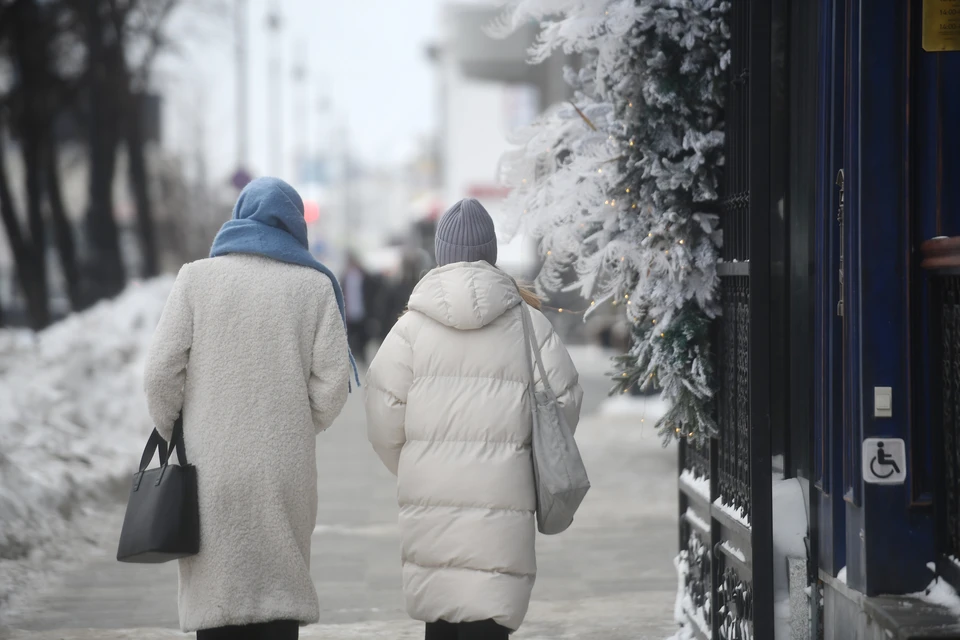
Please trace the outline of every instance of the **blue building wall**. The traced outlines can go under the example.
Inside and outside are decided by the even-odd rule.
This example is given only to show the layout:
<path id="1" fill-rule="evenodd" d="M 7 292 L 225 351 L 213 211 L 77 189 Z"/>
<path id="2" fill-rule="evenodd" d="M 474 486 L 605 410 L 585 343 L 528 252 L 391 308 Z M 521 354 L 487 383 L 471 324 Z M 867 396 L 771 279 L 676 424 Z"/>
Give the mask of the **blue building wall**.
<path id="1" fill-rule="evenodd" d="M 922 2 L 906 0 L 820 0 L 820 90 L 816 249 L 816 357 L 814 473 L 818 507 L 819 567 L 826 579 L 846 568 L 846 584 L 860 595 L 903 594 L 922 590 L 934 576 L 927 566 L 936 557 L 936 385 L 937 349 L 931 342 L 932 307 L 929 275 L 920 268 L 919 244 L 937 235 L 960 235 L 960 53 L 925 53 L 920 45 Z M 903 438 L 908 448 L 907 479 L 904 485 L 866 485 L 861 478 L 861 442 L 870 437 Z M 893 387 L 893 417 L 874 417 L 874 387 Z M 843 169 L 843 243 L 837 215 L 841 198 L 836 176 Z M 842 587 L 827 579 L 828 602 L 844 596 Z M 843 252 L 844 285 L 839 286 L 840 248 Z M 836 625 L 849 617 L 835 605 Z M 844 300 L 844 317 L 836 315 L 840 294 Z"/>

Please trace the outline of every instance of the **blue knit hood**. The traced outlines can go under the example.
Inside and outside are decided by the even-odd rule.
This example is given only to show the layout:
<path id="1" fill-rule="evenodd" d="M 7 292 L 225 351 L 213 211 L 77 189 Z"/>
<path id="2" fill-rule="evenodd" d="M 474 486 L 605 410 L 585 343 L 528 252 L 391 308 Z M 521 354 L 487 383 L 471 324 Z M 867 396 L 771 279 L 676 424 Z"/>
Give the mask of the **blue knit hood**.
<path id="1" fill-rule="evenodd" d="M 329 277 L 333 286 L 340 314 L 345 322 L 343 293 L 337 279 L 327 267 L 313 257 L 308 248 L 308 238 L 302 199 L 293 187 L 278 178 L 262 177 L 252 181 L 242 191 L 233 210 L 231 219 L 224 224 L 214 240 L 209 257 L 240 253 L 259 255 L 283 262 L 312 268 Z M 350 353 L 350 361 L 358 386 L 359 378 L 355 361 Z"/>

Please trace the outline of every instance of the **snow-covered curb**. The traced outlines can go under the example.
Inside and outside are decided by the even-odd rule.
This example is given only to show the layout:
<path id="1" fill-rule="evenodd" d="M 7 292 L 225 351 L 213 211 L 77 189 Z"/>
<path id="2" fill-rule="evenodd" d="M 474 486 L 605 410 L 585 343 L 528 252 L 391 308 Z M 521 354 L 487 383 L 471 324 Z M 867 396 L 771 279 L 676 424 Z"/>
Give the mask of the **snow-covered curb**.
<path id="1" fill-rule="evenodd" d="M 11 593 L 27 579 L 26 565 L 42 566 L 52 561 L 48 547 L 52 542 L 82 542 L 83 533 L 70 523 L 84 516 L 91 506 L 124 499 L 127 479 L 138 461 L 138 455 L 151 428 L 141 388 L 143 358 L 173 280 L 162 278 L 129 288 L 115 300 L 104 302 L 85 312 L 73 315 L 37 335 L 16 331 L 0 331 L 0 613 Z"/>

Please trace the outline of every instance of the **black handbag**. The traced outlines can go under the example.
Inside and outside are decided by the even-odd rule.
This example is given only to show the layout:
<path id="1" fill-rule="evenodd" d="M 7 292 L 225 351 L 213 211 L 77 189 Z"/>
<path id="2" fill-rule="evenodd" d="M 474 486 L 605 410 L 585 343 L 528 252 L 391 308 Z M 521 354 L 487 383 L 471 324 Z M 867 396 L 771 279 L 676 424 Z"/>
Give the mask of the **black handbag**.
<path id="1" fill-rule="evenodd" d="M 153 431 L 142 454 L 138 473 L 134 474 L 118 547 L 117 560 L 130 563 L 159 563 L 198 554 L 200 541 L 199 514 L 196 467 L 187 463 L 183 438 L 182 414 L 175 423 L 169 449 L 157 430 Z M 160 467 L 147 470 L 155 450 L 159 450 Z M 169 454 L 175 449 L 180 465 L 169 465 Z"/>

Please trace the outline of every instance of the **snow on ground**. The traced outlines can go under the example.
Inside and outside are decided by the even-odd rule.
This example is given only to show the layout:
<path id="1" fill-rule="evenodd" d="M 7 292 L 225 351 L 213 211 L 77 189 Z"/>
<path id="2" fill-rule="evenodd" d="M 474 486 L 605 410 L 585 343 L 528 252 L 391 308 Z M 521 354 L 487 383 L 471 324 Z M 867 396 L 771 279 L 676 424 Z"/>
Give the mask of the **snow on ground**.
<path id="1" fill-rule="evenodd" d="M 96 541 L 85 539 L 83 522 L 95 516 L 96 506 L 125 496 L 128 475 L 132 473 L 151 428 L 141 388 L 144 355 L 173 280 L 162 278 L 140 285 L 133 285 L 115 300 L 106 301 L 81 314 L 75 314 L 38 334 L 16 331 L 0 331 L 0 617 L 8 598 L 44 571 L 49 572 Z"/>
<path id="2" fill-rule="evenodd" d="M 600 414 L 606 417 L 635 416 L 641 420 L 643 424 L 655 425 L 657 421 L 665 414 L 669 407 L 669 403 L 658 396 L 633 396 L 621 393 L 608 398 L 601 407 Z"/>
<path id="3" fill-rule="evenodd" d="M 960 617 L 960 597 L 954 589 L 944 580 L 940 578 L 935 578 L 925 590 L 914 595 L 924 601 L 944 607 L 954 616 Z"/>
<path id="4" fill-rule="evenodd" d="M 568 345 L 568 350 L 581 376 L 608 376 L 614 369 L 612 358 L 620 353 L 615 350 L 593 345 Z"/>

